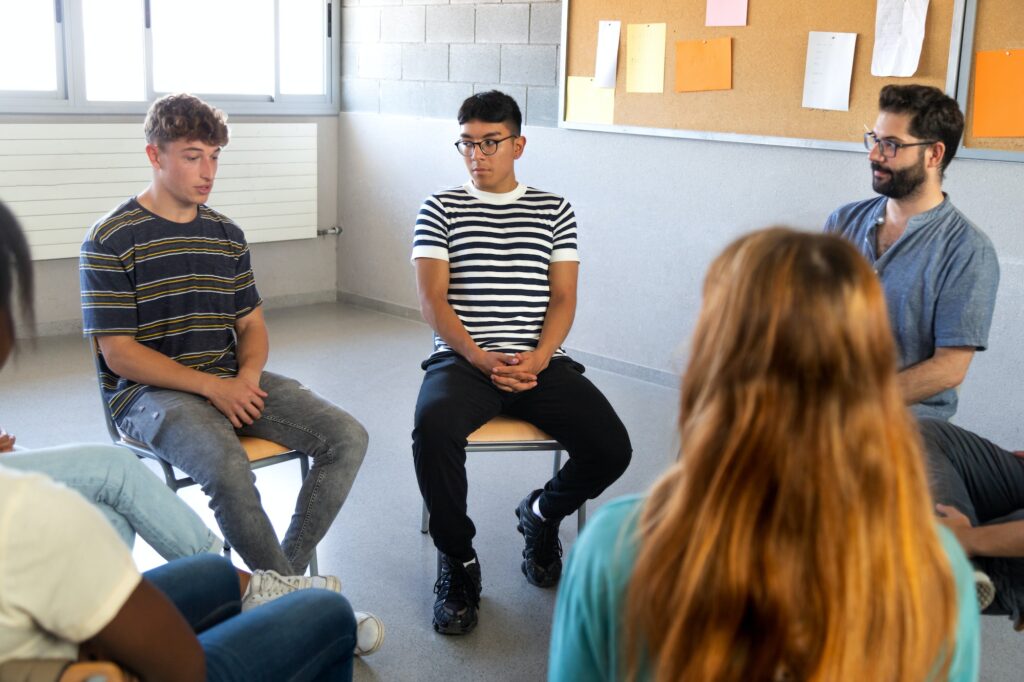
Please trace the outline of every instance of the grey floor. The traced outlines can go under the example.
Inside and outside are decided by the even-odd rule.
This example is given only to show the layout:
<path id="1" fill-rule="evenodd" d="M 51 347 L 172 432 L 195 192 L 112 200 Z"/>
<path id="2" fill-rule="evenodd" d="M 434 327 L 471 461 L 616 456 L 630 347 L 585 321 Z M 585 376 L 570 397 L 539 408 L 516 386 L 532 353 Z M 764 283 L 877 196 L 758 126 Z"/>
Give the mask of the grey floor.
<path id="1" fill-rule="evenodd" d="M 452 638 L 435 634 L 430 625 L 435 556 L 429 537 L 418 533 L 421 504 L 413 472 L 409 445 L 413 407 L 421 376 L 418 364 L 429 347 L 429 329 L 420 323 L 344 305 L 325 304 L 268 312 L 272 346 L 269 369 L 298 378 L 360 419 L 371 433 L 370 450 L 349 499 L 319 550 L 321 572 L 337 574 L 355 608 L 376 612 L 387 624 L 387 639 L 380 653 L 356 663 L 356 680 L 427 680 L 460 679 L 543 680 L 554 592 L 529 586 L 519 570 L 521 538 L 515 531 L 513 509 L 521 497 L 550 476 L 550 456 L 542 453 L 474 454 L 469 459 L 470 510 L 477 527 L 476 547 L 482 564 L 484 585 L 480 625 L 470 637 Z M 56 336 L 25 346 L 0 376 L 0 424 L 17 435 L 21 446 L 40 447 L 75 441 L 106 441 L 92 364 L 82 339 Z M 645 489 L 672 460 L 678 391 L 593 369 L 587 374 L 605 392 L 631 432 L 635 460 L 623 478 L 590 505 L 592 510 L 612 497 Z M 993 682 L 1019 680 L 1024 664 L 1023 641 L 1005 618 L 983 617 L 983 662 L 981 679 Z M 287 464 L 260 471 L 259 484 L 268 511 L 280 530 L 285 525 L 298 483 L 297 465 Z M 201 491 L 191 488 L 181 494 L 215 528 Z M 160 563 L 152 551 L 140 543 L 134 553 L 142 569 Z M 575 522 L 563 523 L 561 535 L 567 550 L 576 538 Z"/>

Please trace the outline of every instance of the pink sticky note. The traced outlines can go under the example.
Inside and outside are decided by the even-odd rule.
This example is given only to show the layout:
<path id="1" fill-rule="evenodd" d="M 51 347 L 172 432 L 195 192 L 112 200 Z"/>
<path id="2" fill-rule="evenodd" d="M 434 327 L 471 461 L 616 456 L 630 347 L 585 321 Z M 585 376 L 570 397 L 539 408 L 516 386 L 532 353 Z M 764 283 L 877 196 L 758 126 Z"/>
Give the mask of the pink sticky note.
<path id="1" fill-rule="evenodd" d="M 707 0 L 706 9 L 706 26 L 747 26 L 747 0 Z"/>

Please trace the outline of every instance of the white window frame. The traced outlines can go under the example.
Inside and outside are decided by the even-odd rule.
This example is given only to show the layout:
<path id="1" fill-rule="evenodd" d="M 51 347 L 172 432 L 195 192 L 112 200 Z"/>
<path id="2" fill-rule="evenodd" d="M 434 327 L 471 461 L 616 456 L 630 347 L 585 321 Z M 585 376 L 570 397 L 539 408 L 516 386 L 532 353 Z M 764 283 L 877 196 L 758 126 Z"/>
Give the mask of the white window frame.
<path id="1" fill-rule="evenodd" d="M 52 0 L 56 5 L 57 92 L 0 91 L 0 114 L 144 114 L 153 100 L 165 93 L 153 90 L 152 35 L 149 26 L 149 0 L 137 0 L 143 4 L 147 25 L 139 28 L 145 32 L 145 101 L 89 101 L 85 95 L 84 46 L 82 0 Z M 340 101 L 340 7 L 342 0 L 322 0 L 327 19 L 324 40 L 324 63 L 325 95 L 284 95 L 279 92 L 279 60 L 275 59 L 275 94 L 271 96 L 222 94 L 194 92 L 208 102 L 232 114 L 247 115 L 332 115 L 338 113 Z M 289 0 L 274 0 L 275 28 L 279 23 L 276 18 L 280 4 Z M 275 29 L 274 55 L 278 52 L 278 34 Z"/>

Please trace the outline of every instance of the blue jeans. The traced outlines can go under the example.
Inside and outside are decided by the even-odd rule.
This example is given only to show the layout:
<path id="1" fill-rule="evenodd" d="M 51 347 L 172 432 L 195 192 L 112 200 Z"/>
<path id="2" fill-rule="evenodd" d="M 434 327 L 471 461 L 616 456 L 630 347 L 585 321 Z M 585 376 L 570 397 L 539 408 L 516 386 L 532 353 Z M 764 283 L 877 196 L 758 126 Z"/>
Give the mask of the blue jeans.
<path id="1" fill-rule="evenodd" d="M 268 394 L 262 416 L 252 424 L 235 430 L 228 419 L 200 395 L 172 390 L 151 388 L 142 393 L 120 417 L 118 425 L 125 434 L 148 445 L 161 458 L 191 476 L 205 491 L 225 538 L 251 569 L 271 569 L 286 575 L 303 573 L 319 541 L 327 532 L 350 490 L 368 446 L 368 433 L 356 419 L 293 379 L 264 371 L 259 385 Z M 308 475 L 302 484 L 289 527 L 281 544 L 261 504 L 253 472 L 237 436 L 252 436 L 266 439 L 307 454 L 313 461 Z"/>
<path id="2" fill-rule="evenodd" d="M 272 682 L 316 680 L 351 680 L 356 633 L 356 623 L 353 611 L 347 600 L 337 593 L 316 589 L 300 590 L 241 614 L 238 575 L 228 560 L 211 555 L 199 555 L 170 563 L 145 573 L 145 577 L 173 602 L 196 633 L 206 656 L 207 679 L 211 682 L 227 681 Z"/>
<path id="3" fill-rule="evenodd" d="M 127 449 L 110 445 L 70 444 L 61 446 L 32 450 L 19 449 L 12 453 L 0 455 L 0 464 L 15 469 L 42 473 L 76 491 L 98 507 L 129 547 L 133 546 L 135 533 L 139 535 L 167 561 L 203 553 L 220 553 L 223 547 L 222 541 L 210 531 L 196 514 Z"/>

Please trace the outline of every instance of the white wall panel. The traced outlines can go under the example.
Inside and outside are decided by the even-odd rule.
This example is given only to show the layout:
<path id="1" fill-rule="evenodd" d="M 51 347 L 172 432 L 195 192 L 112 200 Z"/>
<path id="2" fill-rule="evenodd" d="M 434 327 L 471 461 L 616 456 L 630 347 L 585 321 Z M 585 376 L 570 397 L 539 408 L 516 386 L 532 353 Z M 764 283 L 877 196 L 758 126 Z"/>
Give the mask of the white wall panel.
<path id="1" fill-rule="evenodd" d="M 143 190 L 151 178 L 140 124 L 36 123 L 32 124 L 0 124 L 0 197 L 22 221 L 36 260 L 76 257 L 85 232 L 95 221 L 126 198 Z M 221 155 L 218 177 L 208 205 L 238 222 L 250 243 L 315 238 L 317 227 L 317 125 L 313 123 L 237 123 L 231 125 L 232 140 Z"/>

